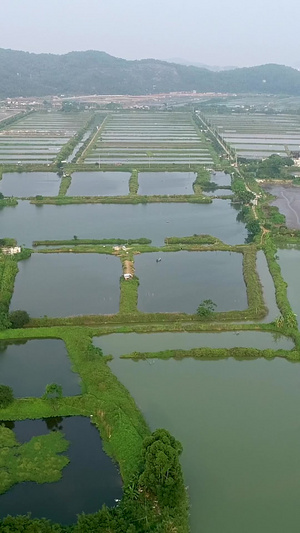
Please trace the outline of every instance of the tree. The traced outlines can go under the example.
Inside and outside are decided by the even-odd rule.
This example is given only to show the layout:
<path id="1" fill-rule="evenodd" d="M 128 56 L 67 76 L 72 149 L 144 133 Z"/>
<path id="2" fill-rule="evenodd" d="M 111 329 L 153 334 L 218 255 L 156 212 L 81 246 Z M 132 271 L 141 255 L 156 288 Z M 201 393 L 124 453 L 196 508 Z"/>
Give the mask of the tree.
<path id="1" fill-rule="evenodd" d="M 2 192 L 0 192 L 0 200 L 3 200 L 4 198 L 4 196 Z"/>
<path id="2" fill-rule="evenodd" d="M 142 487 L 145 487 L 146 491 L 152 493 L 157 497 L 161 504 L 173 507 L 177 505 L 183 493 L 184 489 L 183 479 L 179 457 L 182 452 L 182 445 L 166 430 L 162 429 L 158 429 L 150 436 L 145 439 L 143 445 L 143 455 L 145 462 L 144 470 L 140 477 L 140 483 Z"/>
<path id="3" fill-rule="evenodd" d="M 62 390 L 62 386 L 55 383 L 51 383 L 53 384 L 48 384 L 46 387 L 45 392 L 43 396 L 43 399 L 51 399 L 53 400 L 62 398 L 63 393 Z"/>
<path id="4" fill-rule="evenodd" d="M 209 317 L 214 313 L 215 309 L 218 306 L 210 299 L 206 299 L 201 302 L 197 309 L 197 315 L 204 318 L 208 318 Z"/>
<path id="5" fill-rule="evenodd" d="M 11 328 L 15 329 L 20 328 L 21 328 L 25 325 L 30 321 L 30 317 L 28 313 L 26 311 L 22 310 L 18 310 L 11 312 L 9 315 L 9 320 L 11 324 Z"/>
<path id="6" fill-rule="evenodd" d="M 0 408 L 5 408 L 9 405 L 14 401 L 14 397 L 12 388 L 8 386 L 0 384 Z"/>

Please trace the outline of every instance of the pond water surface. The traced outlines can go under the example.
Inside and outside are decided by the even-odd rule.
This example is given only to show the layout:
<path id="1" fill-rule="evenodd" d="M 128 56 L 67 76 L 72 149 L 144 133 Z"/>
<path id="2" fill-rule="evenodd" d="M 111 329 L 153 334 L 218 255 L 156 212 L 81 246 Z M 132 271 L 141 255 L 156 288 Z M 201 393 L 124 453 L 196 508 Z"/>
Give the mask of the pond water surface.
<path id="1" fill-rule="evenodd" d="M 195 181 L 196 177 L 195 173 L 189 172 L 141 172 L 138 177 L 139 185 L 138 194 L 143 195 L 189 195 L 194 194 L 193 185 Z"/>
<path id="2" fill-rule="evenodd" d="M 221 171 L 216 171 L 211 174 L 211 182 L 213 182 L 217 184 L 219 186 L 230 186 L 231 184 L 231 178 L 230 174 L 226 174 L 225 172 Z"/>
<path id="3" fill-rule="evenodd" d="M 71 462 L 62 470 L 62 478 L 59 482 L 41 484 L 26 482 L 14 486 L 7 492 L 0 496 L 0 516 L 13 515 L 31 513 L 33 518 L 40 518 L 44 517 L 65 524 L 76 522 L 76 514 L 85 513 L 95 513 L 105 504 L 110 507 L 115 505 L 115 499 L 122 498 L 122 481 L 117 468 L 109 457 L 104 453 L 98 431 L 86 417 L 71 417 L 40 420 L 28 420 L 15 422 L 14 429 L 18 441 L 22 443 L 28 441 L 34 436 L 45 434 L 52 430 L 61 430 L 70 444 L 66 454 Z M 12 427 L 10 422 L 7 427 Z"/>
<path id="4" fill-rule="evenodd" d="M 299 281 L 300 265 L 300 250 L 294 249 L 281 249 L 276 252 L 279 258 L 279 264 L 281 268 L 281 272 L 284 279 L 288 283 L 287 292 L 289 301 L 294 312 L 297 315 L 298 325 L 300 329 L 300 285 Z"/>
<path id="5" fill-rule="evenodd" d="M 163 245 L 165 237 L 176 236 L 187 236 L 195 234 L 211 234 L 230 244 L 243 244 L 247 236 L 247 231 L 243 223 L 235 220 L 237 212 L 232 206 L 230 201 L 217 199 L 210 204 L 168 204 L 164 203 L 152 204 L 127 205 L 89 204 L 56 206 L 52 205 L 35 206 L 26 201 L 20 201 L 18 206 L 13 209 L 7 208 L 0 209 L 0 221 L 1 233 L 7 237 L 16 238 L 19 244 L 30 246 L 34 240 L 54 239 L 59 240 L 72 239 L 74 234 L 81 238 L 122 238 L 126 239 L 144 237 L 152 239 L 154 245 Z"/>
<path id="6" fill-rule="evenodd" d="M 270 349 L 277 350 L 281 349 L 290 350 L 295 346 L 291 339 L 265 332 L 241 331 L 229 332 L 197 333 L 192 332 L 152 333 L 120 333 L 105 335 L 93 338 L 94 345 L 102 349 L 104 355 L 112 355 L 116 357 L 134 352 L 160 352 L 158 351 L 177 349 L 188 350 L 199 347 L 223 348 L 246 347 L 250 347 L 260 349 Z"/>
<path id="7" fill-rule="evenodd" d="M 4 196 L 25 197 L 30 197 L 38 195 L 47 196 L 54 196 L 58 195 L 61 180 L 57 174 L 48 172 L 16 173 L 4 173 L 2 179 L 0 182 L 0 191 Z"/>
<path id="8" fill-rule="evenodd" d="M 167 428 L 183 445 L 182 465 L 186 484 L 189 488 L 191 507 L 191 521 L 192 533 L 280 533 L 284 532 L 299 533 L 300 509 L 299 503 L 300 479 L 299 445 L 300 441 L 299 407 L 300 399 L 300 366 L 280 359 L 271 361 L 261 360 L 239 362 L 232 359 L 216 361 L 199 361 L 188 359 L 179 361 L 150 360 L 135 362 L 129 360 L 115 359 L 110 363 L 111 369 L 129 390 L 144 415 L 152 430 L 162 427 Z M 143 348 L 152 350 L 151 342 Z"/>
<path id="9" fill-rule="evenodd" d="M 135 256 L 135 272 L 140 281 L 138 291 L 138 309 L 143 312 L 176 312 L 195 313 L 199 305 L 203 300 L 210 299 L 217 305 L 216 312 L 247 309 L 247 301 L 246 288 L 243 277 L 243 255 L 238 253 L 212 251 L 198 252 L 178 251 L 180 252 L 156 253 L 147 253 Z"/>
<path id="10" fill-rule="evenodd" d="M 13 389 L 15 397 L 39 397 L 44 394 L 46 385 L 50 383 L 56 383 L 62 386 L 64 395 L 69 396 L 81 393 L 80 380 L 78 374 L 72 372 L 71 365 L 64 342 L 60 340 L 52 339 L 21 341 L 0 341 L 0 369 L 1 383 L 9 386 Z"/>
<path id="11" fill-rule="evenodd" d="M 129 183 L 130 173 L 122 172 L 95 172 L 76 172 L 72 174 L 72 179 L 71 184 L 67 192 L 67 196 L 121 196 L 129 194 Z"/>
<path id="12" fill-rule="evenodd" d="M 16 278 L 14 291 L 11 304 L 11 310 L 26 309 L 30 316 L 35 317 L 47 316 L 56 317 L 91 314 L 110 314 L 117 313 L 119 308 L 119 281 L 122 274 L 121 262 L 117 257 L 97 254 L 74 254 L 70 253 L 52 254 L 40 254 L 36 253 L 26 260 L 18 263 L 19 271 Z"/>

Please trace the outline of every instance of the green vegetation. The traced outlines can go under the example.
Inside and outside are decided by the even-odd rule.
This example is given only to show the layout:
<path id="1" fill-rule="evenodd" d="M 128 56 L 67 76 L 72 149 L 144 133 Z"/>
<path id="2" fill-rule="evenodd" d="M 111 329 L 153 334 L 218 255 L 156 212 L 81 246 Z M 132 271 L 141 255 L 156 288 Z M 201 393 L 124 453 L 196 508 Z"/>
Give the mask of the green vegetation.
<path id="1" fill-rule="evenodd" d="M 17 261 L 14 257 L 0 254 L 0 330 L 9 327 L 10 323 L 8 317 L 8 312 L 11 299 L 13 291 L 15 278 L 18 271 Z"/>
<path id="2" fill-rule="evenodd" d="M 14 400 L 14 396 L 12 388 L 8 386 L 4 385 L 0 385 L 0 408 L 5 408 L 9 406 Z"/>
<path id="3" fill-rule="evenodd" d="M 4 493 L 15 484 L 27 481 L 33 481 L 37 483 L 46 483 L 58 481 L 61 477 L 61 470 L 69 463 L 69 459 L 64 455 L 57 455 L 68 449 L 68 443 L 60 432 L 52 432 L 47 435 L 34 437 L 28 442 L 23 444 L 19 444 L 16 439 L 14 432 L 10 429 L 0 425 L 0 468 L 1 472 L 0 481 L 0 494 Z"/>
<path id="4" fill-rule="evenodd" d="M 247 165 L 242 167 L 246 173 L 247 177 L 265 180 L 282 180 L 291 179 L 290 171 L 290 167 L 294 164 L 293 159 L 286 157 L 282 157 L 278 155 L 274 154 L 269 157 L 261 161 L 256 161 L 248 163 Z"/>
<path id="5" fill-rule="evenodd" d="M 200 347 L 187 350 L 180 349 L 174 350 L 167 350 L 156 352 L 135 352 L 121 356 L 121 358 L 126 359 L 144 360 L 149 358 L 168 359 L 173 358 L 179 360 L 186 358 L 190 358 L 206 360 L 226 359 L 230 357 L 239 360 L 248 360 L 261 358 L 270 359 L 277 357 L 283 357 L 290 360 L 299 360 L 299 354 L 298 350 L 284 351 L 286 350 L 270 350 L 272 349 L 261 350 L 253 348 L 242 348 L 238 347 L 232 348 L 218 348 Z"/>
<path id="6" fill-rule="evenodd" d="M 135 244 L 142 245 L 151 244 L 151 240 L 146 238 L 130 239 L 120 239 L 116 238 L 108 239 L 81 239 L 74 235 L 73 239 L 67 240 L 46 240 L 34 241 L 33 244 L 34 247 L 39 246 L 54 246 L 77 245 L 131 245 Z"/>
<path id="7" fill-rule="evenodd" d="M 0 208 L 3 207 L 13 207 L 19 204 L 16 198 L 12 197 L 4 197 L 2 193 L 0 193 Z"/>
<path id="8" fill-rule="evenodd" d="M 134 196 L 137 195 L 139 186 L 138 177 L 138 170 L 134 169 L 133 168 L 131 176 L 129 180 L 129 193 Z"/>
<path id="9" fill-rule="evenodd" d="M 201 235 L 194 234 L 193 236 L 181 237 L 169 237 L 165 238 L 165 243 L 168 245 L 174 244 L 193 245 L 221 245 L 223 244 L 221 240 L 217 238 L 210 235 L 200 234 Z"/>
<path id="10" fill-rule="evenodd" d="M 170 491 L 166 476 L 160 489 L 158 482 L 151 483 L 150 470 L 167 474 L 159 461 L 161 454 L 156 457 L 149 448 L 150 443 L 147 439 L 143 447 L 144 439 L 149 436 L 149 431 L 142 416 L 128 392 L 111 372 L 107 364 L 107 358 L 103 357 L 101 351 L 91 344 L 91 336 L 98 333 L 96 329 L 79 328 L 43 328 L 8 331 L 0 337 L 20 339 L 31 338 L 61 338 L 65 341 L 74 369 L 82 377 L 84 394 L 79 397 L 66 398 L 57 393 L 55 400 L 32 398 L 16 400 L 0 412 L 1 419 L 10 420 L 33 418 L 45 418 L 51 416 L 62 416 L 78 414 L 89 416 L 93 413 L 93 422 L 100 431 L 106 451 L 118 461 L 125 485 L 123 498 L 119 506 L 110 510 L 105 508 L 94 515 L 84 515 L 79 517 L 77 525 L 69 527 L 68 531 L 80 532 L 87 531 L 106 531 L 107 524 L 114 525 L 114 531 L 124 531 L 124 524 L 128 528 L 135 523 L 135 533 L 142 533 L 148 531 L 166 532 L 175 527 L 178 532 L 184 533 L 188 532 L 187 498 L 183 485 L 179 459 L 179 445 L 167 432 L 155 433 L 153 439 L 158 442 L 154 449 L 158 446 L 165 450 L 166 460 L 172 474 L 172 485 L 174 490 Z M 26 522 L 33 527 L 35 521 L 29 522 L 27 517 L 0 520 L 0 526 L 10 521 L 11 525 Z M 40 436 L 25 444 L 29 449 L 28 455 L 39 441 Z M 36 464 L 43 464 L 47 467 L 48 454 L 45 459 L 39 454 Z M 38 482 L 49 481 L 42 467 Z M 54 443 L 47 441 L 53 457 Z M 57 387 L 52 385 L 46 388 L 53 393 Z M 26 480 L 29 475 L 29 465 L 26 470 Z M 170 447 L 177 451 L 176 458 Z M 142 520 L 147 516 L 147 524 Z"/>
<path id="11" fill-rule="evenodd" d="M 63 174 L 60 185 L 59 190 L 59 196 L 65 196 L 71 183 L 72 179 L 71 175 L 65 174 Z M 35 198 L 39 201 L 43 200 L 43 198 Z"/>
<path id="12" fill-rule="evenodd" d="M 16 329 L 24 327 L 25 325 L 29 323 L 30 319 L 30 317 L 28 313 L 24 310 L 18 310 L 11 312 L 8 317 L 9 321 L 11 324 L 11 328 Z"/>
<path id="13" fill-rule="evenodd" d="M 280 267 L 276 259 L 276 255 L 277 249 L 270 236 L 266 235 L 264 246 L 263 248 L 267 259 L 269 269 L 274 281 L 276 298 L 278 307 L 283 319 L 277 322 L 277 326 L 282 327 L 284 331 L 289 331 L 297 328 L 297 322 L 287 296 L 287 284 L 282 277 Z"/>
<path id="14" fill-rule="evenodd" d="M 80 204 L 94 204 L 98 203 L 105 204 L 135 204 L 158 203 L 191 203 L 208 204 L 212 203 L 212 199 L 208 197 L 191 195 L 184 195 L 144 196 L 131 194 L 133 195 L 121 196 L 73 196 L 75 197 L 68 196 L 48 197 L 44 197 L 40 200 L 35 197 L 30 200 L 31 204 L 39 205 L 48 204 L 57 205 Z"/>
<path id="15" fill-rule="evenodd" d="M 94 94 L 114 94 L 117 88 L 118 94 L 149 94 L 153 88 L 153 79 L 157 80 L 156 91 L 163 93 L 186 90 L 187 91 L 237 93 L 293 94 L 300 95 L 300 76 L 298 71 L 289 67 L 274 64 L 216 72 L 205 69 L 174 64 L 151 59 L 136 61 L 127 61 L 98 51 L 73 52 L 63 55 L 45 54 L 35 54 L 31 56 L 21 51 L 0 49 L 0 71 L 2 82 L 0 92 L 1 98 L 21 96 L 45 96 L 61 94 L 90 94 L 92 86 Z M 270 80 L 268 84 L 262 84 L 262 79 Z M 15 73 L 19 71 L 20 75 L 16 78 Z M 28 71 L 32 73 L 28 78 Z"/>
<path id="16" fill-rule="evenodd" d="M 214 313 L 215 309 L 217 306 L 211 299 L 207 299 L 202 301 L 199 305 L 197 309 L 197 315 L 202 318 L 205 319 L 209 319 L 212 315 Z"/>

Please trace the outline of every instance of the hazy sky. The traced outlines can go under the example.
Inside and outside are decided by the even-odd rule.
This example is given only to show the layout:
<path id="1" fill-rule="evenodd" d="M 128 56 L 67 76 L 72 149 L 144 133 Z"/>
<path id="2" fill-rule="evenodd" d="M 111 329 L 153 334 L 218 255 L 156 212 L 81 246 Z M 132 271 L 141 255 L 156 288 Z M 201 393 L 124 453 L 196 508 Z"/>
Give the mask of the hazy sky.
<path id="1" fill-rule="evenodd" d="M 124 59 L 156 58 L 161 59 L 182 58 L 212 65 L 226 65 L 247 66 L 272 62 L 300 67 L 299 46 L 300 36 L 299 26 L 300 4 L 299 0 L 288 0 L 284 2 L 277 0 L 208 0 L 204 2 L 200 0 L 125 0 L 1 0 L 0 39 L 0 47 L 35 52 L 65 53 L 74 50 L 85 50 L 90 49 L 101 50 Z"/>

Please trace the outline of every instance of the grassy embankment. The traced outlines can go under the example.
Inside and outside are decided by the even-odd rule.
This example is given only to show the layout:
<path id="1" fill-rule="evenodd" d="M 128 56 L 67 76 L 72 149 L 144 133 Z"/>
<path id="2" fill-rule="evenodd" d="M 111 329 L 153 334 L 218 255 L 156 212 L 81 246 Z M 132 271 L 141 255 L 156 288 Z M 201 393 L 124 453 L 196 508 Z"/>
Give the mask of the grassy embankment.
<path id="1" fill-rule="evenodd" d="M 101 513 L 79 518 L 78 524 L 70 527 L 69 531 L 82 531 L 82 521 L 88 521 L 84 531 L 95 532 L 95 522 L 102 526 L 109 519 L 120 520 L 121 524 L 127 523 L 127 527 L 134 522 L 138 522 L 136 532 L 153 531 L 168 533 L 171 527 L 182 533 L 188 533 L 187 495 L 182 486 L 180 500 L 175 507 L 154 504 L 155 497 L 144 487 L 140 485 L 139 476 L 143 469 L 142 448 L 145 437 L 150 435 L 149 429 L 129 393 L 112 373 L 107 363 L 109 358 L 103 356 L 100 350 L 94 347 L 91 342 L 91 337 L 98 333 L 97 329 L 79 328 L 47 328 L 0 331 L 0 339 L 9 339 L 20 340 L 36 338 L 59 338 L 65 342 L 72 364 L 73 370 L 81 376 L 83 392 L 81 396 L 59 398 L 55 399 L 30 398 L 16 399 L 6 409 L 0 409 L 1 420 L 16 420 L 45 418 L 54 416 L 93 415 L 93 422 L 100 432 L 106 452 L 119 463 L 124 483 L 124 496 L 118 507 L 106 512 L 106 519 Z M 38 482 L 54 481 L 44 471 L 48 462 L 43 463 L 43 454 L 38 454 L 35 466 L 39 466 L 39 475 Z M 141 508 L 147 515 L 147 527 L 140 523 Z M 22 481 L 18 477 L 16 471 L 13 471 L 13 482 Z M 27 463 L 27 472 L 23 479 L 28 481 L 30 464 Z M 48 441 L 52 453 L 58 450 Z M 12 518 L 12 523 L 16 524 L 18 519 Z M 120 527 L 112 531 L 125 531 Z M 40 470 L 40 459 L 44 466 Z M 32 447 L 29 441 L 25 446 Z M 47 532 L 51 531 L 49 522 Z M 21 454 L 19 461 L 24 460 Z M 115 526 L 120 523 L 116 521 Z"/>
<path id="2" fill-rule="evenodd" d="M 147 244 L 130 246 L 126 251 L 121 250 L 115 253 L 112 246 L 90 245 L 74 245 L 74 241 L 44 241 L 52 245 L 72 242 L 72 249 L 67 249 L 61 246 L 57 248 L 38 250 L 38 253 L 67 253 L 71 252 L 80 253 L 92 253 L 117 254 L 120 258 L 123 265 L 125 261 L 133 261 L 136 253 L 160 252 L 164 253 L 180 251 L 184 250 L 194 252 L 225 251 L 243 254 L 243 274 L 246 286 L 248 305 L 247 309 L 241 311 L 215 312 L 211 318 L 211 322 L 228 322 L 238 320 L 256 320 L 265 316 L 266 309 L 263 297 L 261 284 L 256 269 L 256 247 L 252 245 L 239 245 L 233 246 L 224 244 L 221 240 L 205 235 L 182 238 L 165 239 L 174 242 L 163 247 L 152 247 Z M 111 324 L 158 323 L 164 324 L 167 330 L 168 323 L 181 322 L 194 322 L 199 323 L 200 317 L 196 314 L 174 313 L 143 313 L 137 310 L 138 289 L 139 283 L 138 278 L 134 276 L 133 280 L 125 281 L 122 276 L 120 280 L 120 305 L 119 312 L 115 315 L 103 315 L 57 318 L 47 318 L 32 319 L 30 325 L 36 327 L 42 326 Z M 204 244 L 207 242 L 214 242 L 214 244 Z M 43 241 L 36 241 L 38 245 Z"/>

